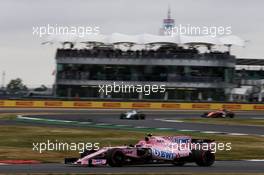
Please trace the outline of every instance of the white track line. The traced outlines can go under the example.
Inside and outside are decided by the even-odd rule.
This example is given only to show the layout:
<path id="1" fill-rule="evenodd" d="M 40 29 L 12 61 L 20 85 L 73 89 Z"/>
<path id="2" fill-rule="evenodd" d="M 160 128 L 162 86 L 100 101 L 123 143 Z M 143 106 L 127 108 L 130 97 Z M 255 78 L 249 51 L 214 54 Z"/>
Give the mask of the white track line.
<path id="1" fill-rule="evenodd" d="M 131 127 L 131 125 L 125 125 L 119 124 L 121 125 L 116 125 L 114 126 L 121 127 Z"/>
<path id="2" fill-rule="evenodd" d="M 103 126 L 111 125 L 112 124 L 106 123 L 96 123 L 96 125 Z"/>
<path id="3" fill-rule="evenodd" d="M 240 133 L 227 133 L 227 135 L 239 136 L 248 135 L 250 134 Z"/>
<path id="4" fill-rule="evenodd" d="M 137 126 L 133 128 L 144 129 L 148 128 L 150 127 L 141 126 Z"/>
<path id="5" fill-rule="evenodd" d="M 174 119 L 176 120 L 169 119 L 153 119 L 155 120 L 167 122 L 173 122 L 178 123 L 182 123 L 184 121 L 178 120 Z"/>
<path id="6" fill-rule="evenodd" d="M 162 130 L 172 130 L 174 128 L 157 128 L 155 129 Z"/>
<path id="7" fill-rule="evenodd" d="M 250 119 L 260 120 L 264 120 L 264 118 L 262 117 L 253 117 Z"/>
<path id="8" fill-rule="evenodd" d="M 70 123 L 75 122 L 77 121 L 63 120 L 50 119 L 40 118 L 26 117 L 25 117 L 21 115 L 17 115 L 18 120 L 19 119 L 31 120 L 40 121 L 44 121 L 57 122 Z"/>
<path id="9" fill-rule="evenodd" d="M 264 159 L 251 159 L 247 160 L 243 160 L 246 161 L 259 162 L 264 162 Z"/>
<path id="10" fill-rule="evenodd" d="M 201 133 L 210 134 L 218 134 L 222 132 L 214 131 L 201 131 Z"/>
<path id="11" fill-rule="evenodd" d="M 187 132 L 200 132 L 196 130 L 191 130 L 183 129 L 185 130 L 180 130 L 178 131 Z"/>
<path id="12" fill-rule="evenodd" d="M 80 124 L 91 124 L 93 122 L 80 122 Z"/>

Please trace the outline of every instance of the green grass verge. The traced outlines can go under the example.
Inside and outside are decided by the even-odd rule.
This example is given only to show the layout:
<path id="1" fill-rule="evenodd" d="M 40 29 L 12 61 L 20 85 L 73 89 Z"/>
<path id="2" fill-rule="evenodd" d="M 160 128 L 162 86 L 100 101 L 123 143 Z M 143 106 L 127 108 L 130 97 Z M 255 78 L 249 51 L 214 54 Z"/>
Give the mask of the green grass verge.
<path id="1" fill-rule="evenodd" d="M 54 142 L 66 142 L 70 143 L 87 142 L 99 142 L 101 146 L 111 146 L 129 144 L 134 144 L 145 136 L 145 131 L 132 131 L 112 129 L 94 128 L 67 128 L 52 126 L 34 126 L 4 125 L 0 127 L 0 159 L 30 159 L 39 160 L 45 162 L 62 162 L 65 157 L 74 157 L 80 155 L 76 152 L 56 151 L 50 151 L 42 153 L 41 154 L 32 150 L 33 146 L 32 144 L 38 142 L 46 142 L 50 140 Z M 168 135 L 187 134 L 195 137 L 196 138 L 205 138 L 214 139 L 218 142 L 232 142 L 232 150 L 228 151 L 220 151 L 216 153 L 217 160 L 227 160 L 250 159 L 264 159 L 264 137 L 254 136 L 235 136 L 219 135 L 195 133 L 183 133 L 168 131 L 153 131 L 153 134 L 158 135 Z"/>
<path id="2" fill-rule="evenodd" d="M 0 114 L 0 120 L 12 120 L 17 118 L 17 116 L 16 115 L 8 114 Z"/>

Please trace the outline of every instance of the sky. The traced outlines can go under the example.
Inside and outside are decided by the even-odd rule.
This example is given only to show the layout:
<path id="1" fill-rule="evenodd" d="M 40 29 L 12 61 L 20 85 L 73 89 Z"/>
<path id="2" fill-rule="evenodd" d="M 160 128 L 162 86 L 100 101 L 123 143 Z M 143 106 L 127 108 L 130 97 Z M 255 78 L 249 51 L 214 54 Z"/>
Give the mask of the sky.
<path id="1" fill-rule="evenodd" d="M 145 33 L 158 34 L 160 28 L 162 24 L 162 20 L 166 17 L 168 6 L 171 8 L 171 15 L 175 20 L 176 25 L 182 24 L 185 25 L 189 24 L 195 26 L 232 26 L 232 33 L 246 40 L 246 47 L 234 47 L 231 53 L 238 57 L 249 58 L 259 58 L 264 59 L 264 51 L 263 47 L 264 43 L 263 31 L 264 27 L 264 0 L 0 0 L 0 73 L 5 72 L 5 85 L 13 78 L 21 78 L 26 85 L 30 87 L 36 87 L 42 84 L 50 86 L 54 83 L 54 77 L 52 73 L 55 69 L 55 56 L 57 45 L 41 45 L 43 39 L 33 34 L 33 27 L 51 24 L 55 24 L 65 26 L 99 26 L 101 34 L 110 34 L 116 32 L 127 34 L 141 34 Z M 0 81 L 1 86 L 4 81 Z"/>

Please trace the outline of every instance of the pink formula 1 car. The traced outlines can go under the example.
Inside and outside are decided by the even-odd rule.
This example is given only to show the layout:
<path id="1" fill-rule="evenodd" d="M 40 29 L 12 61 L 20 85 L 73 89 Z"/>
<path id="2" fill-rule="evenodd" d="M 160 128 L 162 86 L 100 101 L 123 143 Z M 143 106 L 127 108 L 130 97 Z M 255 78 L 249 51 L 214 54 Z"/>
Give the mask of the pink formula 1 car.
<path id="1" fill-rule="evenodd" d="M 111 147 L 104 147 L 98 150 L 92 150 L 82 153 L 80 158 L 66 158 L 65 161 L 66 164 L 71 164 L 88 166 L 92 166 L 109 165 L 113 167 L 118 167 L 128 165 L 151 164 L 171 163 L 177 166 L 182 166 L 188 162 L 194 162 L 200 166 L 210 166 L 214 163 L 215 159 L 215 154 L 211 151 L 213 146 L 215 145 L 213 140 L 203 139 L 193 139 L 189 136 L 156 136 L 148 135 L 144 140 L 140 140 L 136 145 Z"/>

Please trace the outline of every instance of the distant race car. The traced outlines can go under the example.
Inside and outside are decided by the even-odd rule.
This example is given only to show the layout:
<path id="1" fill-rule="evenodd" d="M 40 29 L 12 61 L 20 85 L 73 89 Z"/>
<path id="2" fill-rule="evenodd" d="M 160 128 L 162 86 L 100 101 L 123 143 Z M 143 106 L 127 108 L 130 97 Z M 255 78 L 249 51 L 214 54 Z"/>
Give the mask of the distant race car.
<path id="1" fill-rule="evenodd" d="M 133 110 L 131 111 L 130 111 L 120 114 L 120 119 L 129 119 L 140 120 L 138 119 L 144 120 L 145 118 L 145 114 L 142 113 L 138 111 L 134 110 Z"/>
<path id="2" fill-rule="evenodd" d="M 205 147 L 210 148 L 215 146 L 214 140 L 204 139 L 193 139 L 189 136 L 156 136 L 148 135 L 144 140 L 140 140 L 136 145 L 124 146 L 108 147 L 104 147 L 98 150 L 93 150 L 87 151 L 81 154 L 80 158 L 65 158 L 65 164 L 79 165 L 88 166 L 101 166 L 108 165 L 114 167 L 119 167 L 127 165 L 157 164 L 167 163 L 171 163 L 176 166 L 182 166 L 186 163 L 190 162 L 194 162 L 200 166 L 210 166 L 214 163 L 215 159 L 215 154 L 211 150 L 213 149 L 197 149 L 204 147 L 201 145 L 209 144 Z"/>
<path id="3" fill-rule="evenodd" d="M 235 113 L 231 111 L 225 110 L 219 110 L 217 111 L 207 112 L 201 115 L 201 117 L 210 118 L 226 118 L 230 117 L 228 118 L 233 118 L 235 117 Z"/>

